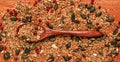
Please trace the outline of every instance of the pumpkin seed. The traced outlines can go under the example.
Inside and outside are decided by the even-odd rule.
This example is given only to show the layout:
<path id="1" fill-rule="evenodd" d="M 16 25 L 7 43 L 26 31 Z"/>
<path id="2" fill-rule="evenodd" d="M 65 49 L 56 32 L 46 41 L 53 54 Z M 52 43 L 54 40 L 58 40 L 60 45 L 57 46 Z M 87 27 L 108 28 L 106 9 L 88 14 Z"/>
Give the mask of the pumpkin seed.
<path id="1" fill-rule="evenodd" d="M 19 19 L 15 16 L 13 16 L 9 19 L 12 21 L 17 21 Z"/>
<path id="2" fill-rule="evenodd" d="M 96 17 L 100 17 L 102 14 L 102 12 L 100 11 L 95 14 Z"/>
<path id="3" fill-rule="evenodd" d="M 55 3 L 54 8 L 54 10 L 57 10 L 58 9 L 58 5 L 59 4 Z"/>
<path id="4" fill-rule="evenodd" d="M 111 16 L 106 16 L 106 21 L 109 22 L 114 22 L 114 18 L 110 17 Z"/>
<path id="5" fill-rule="evenodd" d="M 15 51 L 15 55 L 19 55 L 20 51 L 20 49 L 16 49 Z"/>
<path id="6" fill-rule="evenodd" d="M 81 13 L 80 15 L 82 19 L 86 19 L 87 18 L 85 14 Z"/>
<path id="7" fill-rule="evenodd" d="M 10 59 L 10 53 L 9 52 L 5 52 L 4 55 L 4 59 L 6 60 Z"/>
<path id="8" fill-rule="evenodd" d="M 91 12 L 89 13 L 93 13 L 95 11 L 95 7 L 91 5 L 86 8 Z"/>
<path id="9" fill-rule="evenodd" d="M 30 47 L 26 47 L 24 51 L 24 53 L 29 54 L 31 50 L 30 51 Z"/>
<path id="10" fill-rule="evenodd" d="M 24 53 L 23 53 L 21 57 L 23 59 L 27 59 L 28 57 L 28 55 Z"/>
<path id="11" fill-rule="evenodd" d="M 0 44 L 0 52 L 2 52 L 3 48 L 2 44 L 1 46 Z"/>
<path id="12" fill-rule="evenodd" d="M 118 33 L 119 29 L 120 28 L 117 28 L 113 31 L 113 35 L 116 35 Z"/>
<path id="13" fill-rule="evenodd" d="M 69 49 L 71 47 L 71 43 L 70 42 L 66 44 L 66 49 Z"/>
<path id="14" fill-rule="evenodd" d="M 75 14 L 73 12 L 71 15 L 71 21 L 74 21 L 75 19 Z"/>

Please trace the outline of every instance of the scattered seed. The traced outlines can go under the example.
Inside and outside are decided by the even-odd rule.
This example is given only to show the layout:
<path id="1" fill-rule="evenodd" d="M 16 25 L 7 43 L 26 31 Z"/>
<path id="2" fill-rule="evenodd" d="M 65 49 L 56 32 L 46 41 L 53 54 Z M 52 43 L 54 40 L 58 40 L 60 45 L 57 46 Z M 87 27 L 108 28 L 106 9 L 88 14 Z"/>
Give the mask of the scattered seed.
<path id="1" fill-rule="evenodd" d="M 79 47 L 81 51 L 85 51 L 86 50 L 86 46 L 84 45 L 80 45 Z"/>
<path id="2" fill-rule="evenodd" d="M 20 51 L 20 49 L 16 49 L 15 51 L 15 55 L 19 55 Z"/>
<path id="3" fill-rule="evenodd" d="M 106 16 L 106 21 L 109 22 L 114 22 L 114 18 L 110 17 L 111 16 Z"/>
<path id="4" fill-rule="evenodd" d="M 80 41 L 80 37 L 75 37 L 76 42 L 79 42 Z"/>
<path id="5" fill-rule="evenodd" d="M 15 16 L 13 16 L 9 19 L 12 21 L 17 21 L 19 19 Z"/>
<path id="6" fill-rule="evenodd" d="M 57 10 L 58 9 L 58 5 L 59 4 L 55 3 L 54 8 L 54 10 Z"/>
<path id="7" fill-rule="evenodd" d="M 56 40 L 56 37 L 54 36 L 50 36 L 49 39 L 52 43 L 53 42 Z"/>
<path id="8" fill-rule="evenodd" d="M 102 12 L 100 11 L 95 14 L 96 17 L 100 17 L 102 14 Z"/>
<path id="9" fill-rule="evenodd" d="M 119 29 L 120 28 L 117 28 L 113 31 L 113 35 L 116 35 L 118 33 Z"/>
<path id="10" fill-rule="evenodd" d="M 49 55 L 49 58 L 46 60 L 49 62 L 53 62 L 55 58 L 54 59 L 53 55 Z"/>
<path id="11" fill-rule="evenodd" d="M 21 57 L 23 59 L 27 59 L 28 57 L 28 55 L 24 53 L 23 53 Z"/>
<path id="12" fill-rule="evenodd" d="M 64 61 L 68 61 L 72 58 L 68 56 L 63 56 Z"/>
<path id="13" fill-rule="evenodd" d="M 73 12 L 71 15 L 71 21 L 73 22 L 75 19 L 75 14 Z"/>
<path id="14" fill-rule="evenodd" d="M 10 59 L 10 53 L 9 52 L 5 52 L 4 55 L 4 59 L 6 60 Z"/>
<path id="15" fill-rule="evenodd" d="M 95 11 L 95 7 L 91 5 L 86 8 L 91 12 L 89 13 L 93 13 Z"/>
<path id="16" fill-rule="evenodd" d="M 66 44 L 66 49 L 69 49 L 71 47 L 71 43 L 70 42 Z"/>
<path id="17" fill-rule="evenodd" d="M 0 52 L 2 52 L 3 48 L 2 44 L 1 46 L 0 44 Z"/>
<path id="18" fill-rule="evenodd" d="M 86 19 L 87 18 L 85 14 L 81 13 L 80 15 L 82 19 Z"/>

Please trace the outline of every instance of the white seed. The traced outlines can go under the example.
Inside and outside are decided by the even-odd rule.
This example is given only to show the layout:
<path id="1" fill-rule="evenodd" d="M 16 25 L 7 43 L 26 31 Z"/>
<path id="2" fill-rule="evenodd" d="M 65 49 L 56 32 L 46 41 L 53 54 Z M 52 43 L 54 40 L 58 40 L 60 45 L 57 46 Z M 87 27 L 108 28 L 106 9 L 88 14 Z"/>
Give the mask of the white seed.
<path id="1" fill-rule="evenodd" d="M 93 56 L 97 56 L 96 52 L 95 54 L 94 52 Z"/>
<path id="2" fill-rule="evenodd" d="M 57 49 L 59 48 L 54 44 L 53 43 L 52 48 Z"/>
<path id="3" fill-rule="evenodd" d="M 61 24 L 57 25 L 60 27 L 63 25 Z"/>
<path id="4" fill-rule="evenodd" d="M 118 52 L 118 48 L 116 48 L 117 53 Z"/>
<path id="5" fill-rule="evenodd" d="M 41 50 L 40 53 L 43 53 L 45 51 Z"/>
<path id="6" fill-rule="evenodd" d="M 40 39 L 40 36 L 38 34 L 37 39 Z"/>
<path id="7" fill-rule="evenodd" d="M 50 0 L 49 0 L 47 1 L 52 1 Z"/>

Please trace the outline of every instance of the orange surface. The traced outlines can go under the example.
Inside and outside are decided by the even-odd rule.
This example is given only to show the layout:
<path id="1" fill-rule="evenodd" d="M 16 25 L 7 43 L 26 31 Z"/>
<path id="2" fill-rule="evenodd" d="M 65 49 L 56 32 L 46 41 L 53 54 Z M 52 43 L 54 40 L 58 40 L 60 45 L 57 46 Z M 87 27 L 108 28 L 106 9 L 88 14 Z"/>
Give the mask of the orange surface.
<path id="1" fill-rule="evenodd" d="M 120 0 L 95 0 L 95 2 L 103 8 L 104 8 L 109 12 L 111 16 L 115 17 L 115 21 L 117 25 L 119 21 L 120 23 L 120 18 L 119 20 L 120 16 Z M 18 0 L 0 0 L 0 15 L 1 17 L 2 13 L 4 13 L 6 9 L 11 8 L 13 8 L 15 4 Z M 10 61 L 4 61 L 2 54 L 0 54 L 0 62 L 12 62 Z M 114 62 L 120 62 L 120 53 L 119 53 L 117 57 Z M 23 0 L 21 1 L 28 2 L 29 1 L 31 5 L 34 1 L 35 0 Z M 80 0 L 86 3 L 89 3 L 91 1 L 89 0 Z M 40 58 L 39 60 L 38 58 L 38 61 L 43 62 L 45 62 L 41 60 L 44 60 Z M 120 52 L 120 48 L 119 47 L 119 52 Z M 0 20 L 1 22 L 1 18 L 0 16 Z M 77 1 L 79 0 L 74 0 Z"/>

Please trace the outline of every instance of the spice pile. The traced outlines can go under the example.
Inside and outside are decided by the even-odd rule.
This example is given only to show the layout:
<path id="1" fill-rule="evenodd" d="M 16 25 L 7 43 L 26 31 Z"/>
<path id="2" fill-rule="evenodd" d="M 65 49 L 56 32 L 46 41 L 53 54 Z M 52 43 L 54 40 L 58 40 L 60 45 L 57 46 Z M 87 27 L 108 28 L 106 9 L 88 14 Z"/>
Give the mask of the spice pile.
<path id="1" fill-rule="evenodd" d="M 119 29 L 114 22 L 114 18 L 109 15 L 106 10 L 101 8 L 100 6 L 93 3 L 93 1 L 89 4 L 81 3 L 81 1 L 67 0 L 59 0 L 61 1 L 55 0 L 38 0 L 33 4 L 33 6 L 28 5 L 30 4 L 23 4 L 20 2 L 18 2 L 15 8 L 11 9 L 7 9 L 6 13 L 4 13 L 2 19 L 3 19 L 1 24 L 0 22 L 0 53 L 2 53 L 5 60 L 12 60 L 12 62 L 39 62 L 37 58 L 43 57 L 42 61 L 39 59 L 41 62 L 67 62 L 65 61 L 72 62 L 112 62 L 118 53 L 118 48 L 120 45 L 116 43 L 120 40 L 120 38 Z M 94 38 L 78 37 L 74 36 L 64 35 L 52 36 L 41 41 L 36 43 L 27 42 L 27 38 L 28 40 L 30 35 L 35 36 L 35 38 L 43 32 L 35 32 L 40 30 L 42 29 L 34 27 L 31 25 L 25 25 L 21 28 L 19 32 L 20 36 L 16 36 L 16 32 L 20 25 L 24 24 L 25 23 L 34 23 L 47 27 L 51 29 L 62 30 L 96 30 L 101 32 L 105 34 L 104 35 L 100 37 Z"/>

